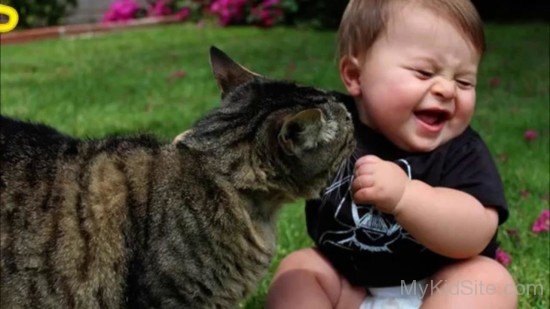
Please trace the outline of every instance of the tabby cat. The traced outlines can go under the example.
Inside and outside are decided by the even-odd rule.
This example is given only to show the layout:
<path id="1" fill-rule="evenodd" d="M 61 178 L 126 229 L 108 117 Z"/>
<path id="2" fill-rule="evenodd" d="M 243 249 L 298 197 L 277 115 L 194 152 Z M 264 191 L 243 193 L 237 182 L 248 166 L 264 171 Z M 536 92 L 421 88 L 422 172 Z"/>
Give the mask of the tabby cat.
<path id="1" fill-rule="evenodd" d="M 222 91 L 221 106 L 209 113 L 172 143 L 164 144 L 149 136 L 113 137 L 97 140 L 80 140 L 64 135 L 49 127 L 1 117 L 0 143 L 1 147 L 1 226 L 0 302 L 2 308 L 226 308 L 234 307 L 252 291 L 265 272 L 275 251 L 275 214 L 282 204 L 300 198 L 314 198 L 354 149 L 353 129 L 349 114 L 334 94 L 288 82 L 271 80 L 246 70 L 216 48 L 211 48 L 210 57 L 214 74 Z"/>

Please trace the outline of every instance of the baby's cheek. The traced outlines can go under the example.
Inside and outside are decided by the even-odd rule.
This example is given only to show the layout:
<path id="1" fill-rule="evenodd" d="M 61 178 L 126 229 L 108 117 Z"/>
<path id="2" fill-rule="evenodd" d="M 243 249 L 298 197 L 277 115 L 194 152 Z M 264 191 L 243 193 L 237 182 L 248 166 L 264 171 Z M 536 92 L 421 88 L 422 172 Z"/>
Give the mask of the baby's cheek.
<path id="1" fill-rule="evenodd" d="M 373 101 L 377 103 L 392 108 L 390 109 L 398 108 L 402 108 L 407 106 L 411 100 L 411 91 L 407 84 L 398 81 L 394 82 L 382 83 L 378 84 L 376 88 L 370 90 L 373 97 Z"/>
<path id="2" fill-rule="evenodd" d="M 455 105 L 456 111 L 456 116 L 461 122 L 469 123 L 474 113 L 475 109 L 475 105 L 476 95 L 474 90 L 473 92 L 464 94 L 458 98 L 456 106 Z"/>
<path id="3" fill-rule="evenodd" d="M 383 95 L 381 100 L 382 104 L 386 107 L 386 111 L 394 116 L 392 117 L 402 116 L 406 118 L 409 113 L 413 110 L 416 105 L 418 101 L 414 95 L 407 87 L 398 85 L 394 87 L 388 87 Z"/>
<path id="4" fill-rule="evenodd" d="M 389 94 L 393 94 L 395 96 L 399 96 L 401 100 L 405 101 L 418 100 L 420 95 L 421 97 L 425 91 L 425 86 L 417 78 L 404 74 L 397 74 L 393 76 L 392 81 L 388 81 L 386 90 Z"/>

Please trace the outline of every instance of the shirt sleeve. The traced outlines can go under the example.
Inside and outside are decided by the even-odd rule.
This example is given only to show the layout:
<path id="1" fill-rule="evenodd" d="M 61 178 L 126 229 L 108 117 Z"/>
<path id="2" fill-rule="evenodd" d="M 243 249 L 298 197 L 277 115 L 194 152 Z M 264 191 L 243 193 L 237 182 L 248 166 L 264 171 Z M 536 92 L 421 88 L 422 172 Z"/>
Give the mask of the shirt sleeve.
<path id="1" fill-rule="evenodd" d="M 479 135 L 469 127 L 466 133 L 461 140 L 456 142 L 451 148 L 445 160 L 442 173 L 442 186 L 456 189 L 467 193 L 473 196 L 481 202 L 485 207 L 492 207 L 497 210 L 499 219 L 499 225 L 505 222 L 508 217 L 508 209 L 504 193 L 502 182 L 496 166 L 487 147 Z"/>

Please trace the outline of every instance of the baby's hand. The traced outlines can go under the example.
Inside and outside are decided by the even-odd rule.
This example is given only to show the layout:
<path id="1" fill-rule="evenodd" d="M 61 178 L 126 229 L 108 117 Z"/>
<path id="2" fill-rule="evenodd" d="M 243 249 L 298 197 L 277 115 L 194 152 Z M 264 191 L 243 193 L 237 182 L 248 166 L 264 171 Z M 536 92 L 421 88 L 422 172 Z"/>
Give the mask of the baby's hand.
<path id="1" fill-rule="evenodd" d="M 358 159 L 355 165 L 354 179 L 352 185 L 353 198 L 356 203 L 367 204 L 372 204 L 379 210 L 383 212 L 392 214 L 402 197 L 406 187 L 409 181 L 408 177 L 401 167 L 394 163 L 389 161 L 385 161 L 374 155 L 368 155 Z"/>

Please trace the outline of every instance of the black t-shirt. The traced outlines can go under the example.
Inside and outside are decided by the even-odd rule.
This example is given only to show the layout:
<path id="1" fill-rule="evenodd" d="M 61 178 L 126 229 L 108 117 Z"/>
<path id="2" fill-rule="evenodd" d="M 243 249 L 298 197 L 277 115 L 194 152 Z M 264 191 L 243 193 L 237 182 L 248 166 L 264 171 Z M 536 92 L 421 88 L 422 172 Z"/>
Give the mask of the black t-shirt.
<path id="1" fill-rule="evenodd" d="M 356 159 L 368 154 L 374 154 L 385 160 L 393 161 L 400 165 L 411 178 L 420 180 L 432 186 L 452 188 L 468 193 L 478 199 L 483 205 L 493 207 L 498 211 L 499 225 L 509 217 L 501 180 L 487 147 L 477 133 L 470 128 L 449 142 L 428 153 L 410 153 L 400 150 L 380 134 L 359 122 L 353 100 L 346 96 L 346 105 L 354 117 L 357 147 L 350 161 L 336 176 L 328 187 L 324 190 L 320 199 L 306 201 L 306 215 L 308 232 L 321 252 L 329 259 L 339 272 L 355 285 L 366 286 L 385 286 L 400 285 L 402 279 L 406 282 L 426 278 L 453 260 L 433 252 L 421 245 L 389 215 L 380 212 L 370 205 L 357 205 L 352 201 L 350 193 L 351 179 Z M 482 254 L 494 258 L 497 245 L 495 236 Z"/>

